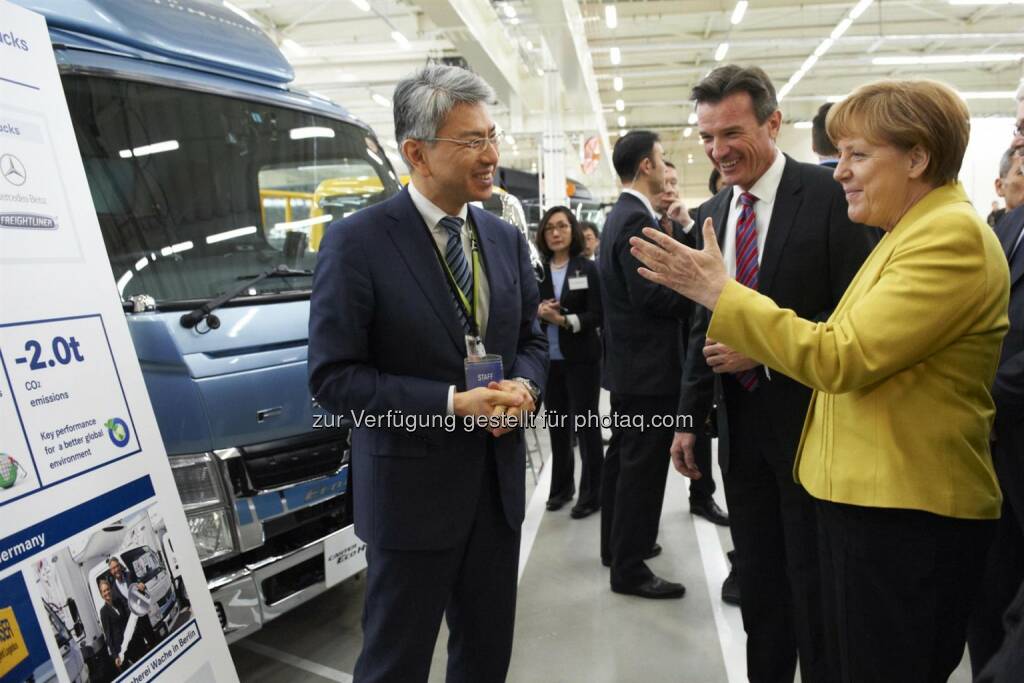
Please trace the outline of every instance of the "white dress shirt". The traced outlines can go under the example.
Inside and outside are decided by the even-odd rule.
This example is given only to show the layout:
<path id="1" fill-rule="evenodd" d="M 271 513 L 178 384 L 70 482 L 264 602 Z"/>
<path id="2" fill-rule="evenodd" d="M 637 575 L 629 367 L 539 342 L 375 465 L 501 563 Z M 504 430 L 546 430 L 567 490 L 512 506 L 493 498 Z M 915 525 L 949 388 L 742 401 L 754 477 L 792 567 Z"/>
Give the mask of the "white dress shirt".
<path id="1" fill-rule="evenodd" d="M 770 222 L 779 186 L 785 166 L 785 156 L 776 149 L 774 162 L 748 190 L 734 185 L 726 227 L 723 248 L 723 256 L 728 274 L 733 279 L 736 275 L 736 234 L 738 218 L 742 208 L 740 197 L 743 192 L 748 191 L 758 199 L 752 207 L 756 215 L 755 224 L 757 233 L 758 263 L 760 267 Z"/>

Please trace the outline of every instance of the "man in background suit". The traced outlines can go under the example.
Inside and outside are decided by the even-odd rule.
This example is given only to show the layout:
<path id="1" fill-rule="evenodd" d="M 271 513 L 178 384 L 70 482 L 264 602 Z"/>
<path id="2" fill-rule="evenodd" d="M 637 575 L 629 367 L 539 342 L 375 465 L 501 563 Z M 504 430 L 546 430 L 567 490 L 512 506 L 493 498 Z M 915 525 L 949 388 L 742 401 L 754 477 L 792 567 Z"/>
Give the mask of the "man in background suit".
<path id="1" fill-rule="evenodd" d="M 995 231 L 1007 256 L 1010 273 L 1009 330 L 1004 339 L 1002 353 L 992 391 L 997 413 L 993 429 L 992 458 L 1003 495 L 1002 514 L 990 550 L 981 592 L 969 625 L 968 641 L 973 673 L 977 676 L 997 651 L 1004 638 L 1024 640 L 1023 634 L 1005 635 L 1004 614 L 1024 583 L 1024 204 L 1017 207 L 1014 194 L 1006 195 L 1008 213 L 995 225 Z M 1011 146 L 1010 169 L 1006 175 L 1020 174 L 1024 165 L 1024 84 L 1018 92 L 1016 135 Z M 1015 615 L 1019 622 L 1024 616 L 1023 602 L 1018 598 Z"/>
<path id="2" fill-rule="evenodd" d="M 614 592 L 656 599 L 683 597 L 685 586 L 658 578 L 643 562 L 662 550 L 655 544 L 664 494 L 673 426 L 653 428 L 650 418 L 676 415 L 682 357 L 681 322 L 688 318 L 693 303 L 668 289 L 645 280 L 636 272 L 640 262 L 630 253 L 629 238 L 640 235 L 643 228 L 659 225 L 652 204 L 664 188 L 665 166 L 662 147 L 655 132 L 631 131 L 617 141 L 613 151 L 613 164 L 625 189 L 607 217 L 603 230 L 599 266 L 604 299 L 604 348 L 602 385 L 611 392 L 612 413 L 630 425 L 614 424 L 603 470 L 601 520 L 601 562 L 611 567 L 610 582 Z M 643 421 L 644 427 L 631 426 Z"/>
<path id="3" fill-rule="evenodd" d="M 353 674 L 355 682 L 426 682 L 441 620 L 446 614 L 450 632 L 447 682 L 496 683 L 505 679 L 512 647 L 521 523 L 524 515 L 525 457 L 523 430 L 500 424 L 466 430 L 463 417 L 520 416 L 532 411 L 547 371 L 547 344 L 536 320 L 539 297 L 525 238 L 517 229 L 469 203 L 490 197 L 500 139 L 485 103 L 493 99 L 493 90 L 476 75 L 456 67 L 430 65 L 398 84 L 393 97 L 396 136 L 413 175 L 406 191 L 331 225 L 321 247 L 311 299 L 309 364 L 311 392 L 323 407 L 337 414 L 388 416 L 390 410 L 432 421 L 431 426 L 410 431 L 400 427 L 357 425 L 352 432 L 352 475 L 356 534 L 367 543 L 368 576 L 363 619 L 364 644 Z M 478 332 L 487 353 L 501 356 L 504 380 L 484 387 L 467 388 L 464 362 Z"/>
<path id="4" fill-rule="evenodd" d="M 825 665 L 815 510 L 809 496 L 793 479 L 793 462 L 811 390 L 705 337 L 709 320 L 707 309 L 697 310 L 688 348 L 679 412 L 692 414 L 697 425 L 711 408 L 716 385 L 721 398 L 718 402 L 719 452 L 734 544 L 744 627 L 747 634 L 747 663 L 750 681 L 776 683 L 793 681 L 798 651 L 803 683 L 829 680 Z M 730 275 L 805 318 L 825 320 L 875 243 L 872 231 L 850 223 L 841 187 L 825 167 L 793 161 L 780 152 L 775 143 L 782 120 L 772 82 L 760 68 L 730 65 L 716 68 L 692 90 L 705 151 L 728 186 L 698 209 L 697 226 L 712 218 Z M 692 433 L 678 433 L 671 447 L 676 468 L 688 476 L 697 476 Z"/>

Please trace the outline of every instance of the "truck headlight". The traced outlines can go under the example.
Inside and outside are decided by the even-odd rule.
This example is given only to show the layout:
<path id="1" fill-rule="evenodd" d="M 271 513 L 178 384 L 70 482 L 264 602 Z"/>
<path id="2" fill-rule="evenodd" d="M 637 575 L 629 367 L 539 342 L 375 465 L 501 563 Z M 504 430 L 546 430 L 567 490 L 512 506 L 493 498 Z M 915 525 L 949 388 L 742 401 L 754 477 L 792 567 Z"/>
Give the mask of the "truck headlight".
<path id="1" fill-rule="evenodd" d="M 202 563 L 236 552 L 232 527 L 232 519 L 217 463 L 209 452 L 198 454 L 171 456 L 170 461 L 176 485 L 184 507 L 191 534 L 200 559 Z"/>
<path id="2" fill-rule="evenodd" d="M 187 517 L 190 530 L 201 562 L 203 562 L 232 553 L 235 549 L 230 524 L 230 518 L 226 508 L 217 508 L 199 512 L 188 512 Z"/>
<path id="3" fill-rule="evenodd" d="M 173 475 L 183 504 L 186 510 L 204 506 L 222 504 L 224 500 L 221 491 L 217 474 L 214 469 L 215 465 L 209 455 L 205 454 L 174 456 L 170 458 Z"/>

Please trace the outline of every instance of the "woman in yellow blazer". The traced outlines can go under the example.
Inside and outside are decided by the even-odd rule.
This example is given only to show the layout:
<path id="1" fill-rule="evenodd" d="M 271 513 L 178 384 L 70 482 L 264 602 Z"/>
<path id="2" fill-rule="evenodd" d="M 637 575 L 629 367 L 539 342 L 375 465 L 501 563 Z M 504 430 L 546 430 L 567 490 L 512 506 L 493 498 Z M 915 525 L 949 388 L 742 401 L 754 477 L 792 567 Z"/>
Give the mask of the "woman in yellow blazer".
<path id="1" fill-rule="evenodd" d="M 815 389 L 797 455 L 794 476 L 818 502 L 825 622 L 832 626 L 828 657 L 838 680 L 856 682 L 946 681 L 963 655 L 968 618 L 1002 500 L 988 448 L 995 407 L 989 393 L 1007 324 L 1008 268 L 997 239 L 969 202 L 957 178 L 969 135 L 969 111 L 952 89 L 933 81 L 878 82 L 861 88 L 831 109 L 826 128 L 842 154 L 834 175 L 846 192 L 850 220 L 882 228 L 886 234 L 861 268 L 827 323 L 809 322 L 727 277 L 709 219 L 704 228 L 704 251 L 691 250 L 649 231 L 650 242 L 634 240 L 634 254 L 649 267 L 639 272 L 713 310 L 708 336 Z"/>

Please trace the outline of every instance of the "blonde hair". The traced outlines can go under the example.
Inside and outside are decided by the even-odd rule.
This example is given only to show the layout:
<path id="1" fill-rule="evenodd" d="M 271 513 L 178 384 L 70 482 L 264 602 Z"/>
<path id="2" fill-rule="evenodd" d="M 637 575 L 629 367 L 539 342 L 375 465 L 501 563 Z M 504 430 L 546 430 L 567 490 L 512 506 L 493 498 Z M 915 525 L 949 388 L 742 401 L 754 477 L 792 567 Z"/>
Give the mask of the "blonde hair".
<path id="1" fill-rule="evenodd" d="M 834 143 L 843 138 L 860 137 L 872 144 L 886 144 L 908 151 L 918 146 L 928 152 L 930 160 L 922 178 L 936 187 L 956 180 L 962 164 L 970 133 L 970 113 L 962 99 L 947 85 L 932 80 L 879 81 L 860 87 L 830 110 L 826 122 L 826 130 Z"/>

